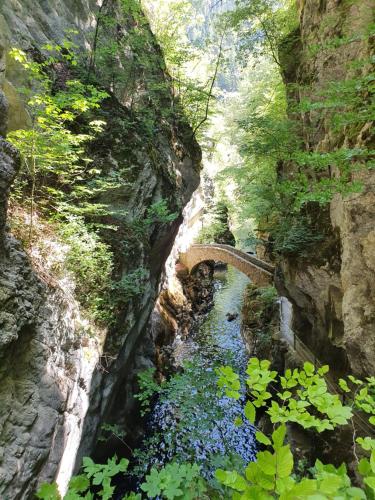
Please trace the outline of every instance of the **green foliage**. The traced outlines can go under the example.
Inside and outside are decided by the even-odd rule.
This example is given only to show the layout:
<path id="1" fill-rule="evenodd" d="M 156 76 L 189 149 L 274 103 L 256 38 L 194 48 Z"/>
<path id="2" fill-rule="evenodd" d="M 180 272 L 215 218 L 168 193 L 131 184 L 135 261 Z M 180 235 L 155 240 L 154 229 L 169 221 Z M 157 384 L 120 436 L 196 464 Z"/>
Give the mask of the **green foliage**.
<path id="1" fill-rule="evenodd" d="M 167 200 L 161 198 L 161 200 L 152 204 L 147 208 L 146 215 L 142 218 L 136 218 L 131 221 L 130 226 L 131 230 L 134 234 L 137 240 L 143 240 L 146 244 L 147 237 L 149 234 L 149 230 L 153 228 L 157 224 L 168 224 L 173 221 L 178 217 L 178 212 L 172 213 L 169 209 Z"/>
<path id="2" fill-rule="evenodd" d="M 127 470 L 129 461 L 125 459 L 121 459 L 117 464 L 117 457 L 113 457 L 112 459 L 108 459 L 107 464 L 95 464 L 90 457 L 85 457 L 83 460 L 83 469 L 87 478 L 91 481 L 93 486 L 99 485 L 103 487 L 97 494 L 104 500 L 109 500 L 113 496 L 114 488 L 111 484 L 111 479 L 116 475 Z M 71 482 L 70 487 L 72 488 Z M 89 485 L 87 485 L 87 490 Z"/>
<path id="3" fill-rule="evenodd" d="M 152 204 L 147 210 L 147 214 L 145 220 L 145 225 L 151 225 L 155 223 L 159 223 L 164 224 L 169 223 L 173 221 L 178 217 L 178 213 L 171 213 L 169 210 L 167 201 L 165 199 L 161 199 L 161 200 Z"/>
<path id="4" fill-rule="evenodd" d="M 200 231 L 198 236 L 196 239 L 196 243 L 201 244 L 211 244 L 217 242 L 218 238 L 228 229 L 225 223 L 219 221 L 215 221 L 205 225 Z"/>
<path id="5" fill-rule="evenodd" d="M 325 207 L 337 193 L 345 197 L 362 191 L 359 172 L 373 168 L 373 151 L 368 145 L 357 146 L 360 135 L 374 119 L 374 74 L 370 60 L 353 60 L 348 63 L 345 77 L 340 80 L 329 81 L 319 87 L 290 84 L 287 88 L 280 74 L 280 58 L 284 57 L 283 66 L 286 71 L 297 33 L 293 31 L 296 20 L 296 10 L 291 2 L 275 2 L 271 0 L 257 0 L 251 3 L 238 1 L 234 10 L 226 15 L 235 30 L 243 40 L 240 51 L 246 67 L 242 80 L 239 97 L 231 104 L 234 110 L 227 113 L 227 125 L 231 133 L 231 140 L 238 148 L 241 158 L 239 163 L 221 173 L 219 179 L 224 187 L 229 179 L 236 181 L 238 201 L 234 201 L 234 210 L 240 213 L 240 219 L 243 225 L 253 224 L 260 243 L 263 237 L 269 241 L 268 249 L 275 254 L 305 256 L 315 244 L 325 238 L 318 227 L 319 214 L 312 222 L 306 216 L 313 206 Z M 344 44 L 367 39 L 373 35 L 373 24 L 363 28 L 350 39 L 325 39 L 325 45 L 330 45 L 329 50 L 336 50 Z M 314 149 L 316 131 L 322 129 L 323 124 L 336 146 L 327 151 Z M 335 27 L 336 14 L 328 15 Z M 309 136 L 309 147 L 300 140 Z M 327 32 L 321 27 L 323 40 Z"/>
<path id="6" fill-rule="evenodd" d="M 302 255 L 310 250 L 315 246 L 323 239 L 323 235 L 314 231 L 306 218 L 302 216 L 292 218 L 288 217 L 282 218 L 277 225 L 270 226 L 272 240 L 272 248 L 276 253 L 284 255 Z"/>
<path id="7" fill-rule="evenodd" d="M 140 267 L 126 274 L 118 281 L 112 283 L 112 299 L 117 303 L 126 303 L 135 297 L 142 295 L 144 292 L 149 273 L 145 268 Z"/>
<path id="8" fill-rule="evenodd" d="M 219 388 L 224 389 L 226 396 L 231 397 L 235 399 L 240 399 L 240 393 L 239 391 L 241 386 L 238 374 L 234 372 L 234 370 L 229 366 L 224 366 L 217 368 L 216 372 L 219 377 L 218 384 Z"/>
<path id="9" fill-rule="evenodd" d="M 122 0 L 118 2 L 105 1 L 98 6 L 96 22 L 92 34 L 91 52 L 86 79 L 107 86 L 123 104 L 124 103 L 136 117 L 137 127 L 137 134 L 147 143 L 153 146 L 156 133 L 163 129 L 169 129 L 170 121 L 179 117 L 181 113 L 180 104 L 174 97 L 171 79 L 167 76 L 164 63 L 161 57 L 159 48 L 155 43 L 155 39 L 150 29 L 139 0 Z M 156 18 L 155 14 L 152 19 Z"/>
<path id="10" fill-rule="evenodd" d="M 142 478 L 149 470 L 150 464 L 161 465 L 172 458 L 179 463 L 194 462 L 201 466 L 205 474 L 214 467 L 217 462 L 216 452 L 210 452 L 205 459 L 198 453 L 201 447 L 216 449 L 217 445 L 217 436 L 211 431 L 218 428 L 217 432 L 221 432 L 217 424 L 224 418 L 225 410 L 215 399 L 217 391 L 215 372 L 200 364 L 197 360 L 184 364 L 184 371 L 174 375 L 160 386 L 154 389 L 158 390 L 157 413 L 161 412 L 165 418 L 165 425 L 158 429 L 145 440 L 141 449 L 134 451 L 137 465 L 134 469 L 134 474 Z M 228 436 L 222 435 L 222 443 L 228 452 L 226 463 L 235 464 L 237 457 L 229 451 Z M 151 392 L 153 392 L 155 382 L 151 381 Z M 174 418 L 175 414 L 179 418 Z"/>
<path id="11" fill-rule="evenodd" d="M 343 406 L 338 400 L 338 396 L 328 393 L 324 376 L 330 369 L 325 365 L 316 372 L 311 363 L 305 363 L 302 370 L 286 370 L 284 376 L 279 376 L 279 383 L 282 389 L 272 401 L 268 412 L 273 423 L 281 423 L 272 434 L 271 439 L 259 431 L 255 434 L 258 442 L 273 449 L 257 452 L 256 461 L 249 464 L 243 474 L 237 472 L 220 469 L 216 471 L 216 478 L 232 492 L 232 499 L 248 499 L 253 498 L 290 500 L 298 498 L 309 499 L 331 499 L 335 498 L 352 499 L 361 499 L 372 498 L 375 485 L 375 440 L 368 437 L 356 439 L 362 448 L 371 454 L 370 459 L 362 458 L 358 465 L 358 471 L 363 477 L 368 492 L 352 485 L 344 464 L 337 468 L 332 465 L 324 465 L 317 460 L 311 477 L 303 477 L 293 476 L 294 460 L 289 445 L 285 445 L 286 422 L 295 422 L 305 428 L 314 427 L 319 432 L 346 424 L 352 416 L 351 406 Z M 272 396 L 266 389 L 277 381 L 277 373 L 269 370 L 269 361 L 252 358 L 249 363 L 247 372 L 249 376 L 246 382 L 252 402 L 248 401 L 245 415 L 249 422 L 254 424 L 256 416 L 256 408 L 262 407 Z M 374 387 L 373 377 L 369 378 L 366 383 L 351 376 L 348 380 L 358 388 L 354 393 L 353 404 L 372 415 L 374 414 L 374 393 L 369 394 L 368 389 Z M 231 370 L 221 370 L 221 376 L 218 381 L 219 387 L 230 387 L 235 377 Z M 346 392 L 351 393 L 347 380 L 341 380 L 340 385 Z M 307 408 L 312 409 L 313 414 L 306 415 Z M 281 407 L 277 401 L 277 397 L 282 403 Z"/>
<path id="12" fill-rule="evenodd" d="M 347 380 L 343 379 L 338 380 L 340 387 L 346 394 L 350 401 L 350 394 L 355 394 L 352 398 L 352 403 L 355 408 L 367 414 L 371 425 L 375 425 L 375 377 L 367 377 L 365 381 L 350 375 Z"/>
<path id="13" fill-rule="evenodd" d="M 60 497 L 57 486 L 55 483 L 49 484 L 47 483 L 43 483 L 36 494 L 36 497 L 42 500 L 55 500 L 60 499 Z"/>
<path id="14" fill-rule="evenodd" d="M 81 499 L 90 500 L 94 500 L 94 494 L 92 491 L 96 490 L 95 498 L 100 498 L 103 500 L 110 500 L 113 496 L 115 488 L 111 483 L 113 477 L 126 471 L 128 467 L 129 461 L 125 459 L 121 459 L 119 463 L 116 456 L 108 460 L 106 464 L 95 464 L 92 459 L 88 457 L 83 457 L 83 472 L 81 475 L 72 477 L 69 483 L 68 492 L 64 495 L 63 500 L 77 500 Z M 62 500 L 55 484 L 43 484 L 36 494 L 37 498 L 44 500 Z"/>
<path id="15" fill-rule="evenodd" d="M 367 499 L 364 491 L 359 488 L 353 487 L 344 465 L 337 469 L 331 465 L 323 465 L 318 459 L 315 465 L 315 473 L 313 478 L 304 478 L 300 481 L 291 476 L 293 468 L 293 458 L 289 445 L 283 445 L 286 428 L 282 424 L 272 435 L 272 451 L 258 452 L 257 461 L 249 464 L 245 472 L 245 477 L 237 473 L 228 471 L 218 470 L 216 474 L 220 482 L 228 487 L 233 491 L 233 499 L 248 499 L 252 498 L 267 499 L 278 498 L 282 500 L 307 499 L 331 499 L 335 498 L 352 499 Z"/>
<path id="16" fill-rule="evenodd" d="M 105 122 L 90 119 L 89 114 L 98 108 L 107 94 L 93 86 L 72 78 L 59 83 L 54 72 L 57 66 L 65 67 L 72 74 L 78 64 L 74 51 L 76 46 L 65 40 L 61 45 L 49 44 L 43 47 L 47 54 L 42 62 L 35 62 L 21 50 L 12 49 L 9 54 L 23 69 L 28 80 L 27 86 L 19 90 L 24 96 L 30 119 L 29 128 L 14 131 L 9 134 L 9 140 L 20 150 L 22 158 L 22 170 L 16 181 L 13 198 L 18 204 L 29 207 L 29 233 L 25 245 L 39 244 L 33 241 L 34 222 L 36 210 L 44 218 L 53 218 L 57 222 L 58 235 L 66 246 L 64 265 L 73 275 L 75 279 L 77 298 L 94 319 L 109 323 L 113 320 L 110 302 L 112 264 L 113 256 L 110 249 L 93 229 L 94 225 L 88 226 L 82 216 L 89 216 L 93 219 L 109 214 L 107 206 L 91 201 L 103 191 L 118 185 L 118 180 L 101 177 L 101 171 L 90 167 L 91 160 L 85 157 L 85 145 L 101 131 Z M 79 127 L 87 133 L 76 133 L 78 119 L 85 124 Z"/>
<path id="17" fill-rule="evenodd" d="M 253 495 L 263 491 L 281 489 L 287 481 L 291 474 L 293 469 L 293 457 L 288 445 L 283 446 L 286 429 L 284 425 L 272 433 L 272 443 L 273 453 L 266 451 L 258 452 L 256 462 L 251 462 L 247 467 L 245 471 L 245 478 L 237 473 L 225 471 L 220 469 L 216 471 L 216 477 L 223 484 L 240 493 L 249 499 Z M 271 445 L 271 441 L 263 435 L 264 444 Z"/>
<path id="18" fill-rule="evenodd" d="M 248 376 L 246 383 L 251 399 L 247 404 L 246 416 L 250 422 L 254 424 L 255 414 L 255 408 L 268 407 L 266 412 L 270 417 L 272 423 L 279 423 L 294 422 L 306 429 L 313 428 L 320 432 L 328 429 L 332 430 L 339 425 L 346 425 L 353 415 L 352 408 L 343 404 L 337 394 L 330 394 L 327 384 L 323 377 L 328 371 L 328 366 L 323 366 L 316 371 L 313 365 L 309 361 L 305 363 L 303 369 L 286 370 L 284 376 L 278 377 L 277 372 L 269 370 L 270 362 L 266 360 L 260 361 L 256 358 L 251 358 L 246 371 Z M 221 368 L 218 386 L 224 388 L 228 396 L 236 398 L 240 396 L 239 388 L 235 389 L 233 384 L 236 379 L 236 375 L 230 367 Z M 279 384 L 281 388 L 272 398 L 272 390 L 274 393 Z"/>
<path id="19" fill-rule="evenodd" d="M 294 2 L 290 0 L 284 0 L 276 3 L 274 0 L 254 0 L 250 3 L 245 0 L 240 0 L 236 2 L 236 8 L 224 16 L 228 20 L 230 24 L 239 34 L 239 40 L 240 54 L 242 58 L 249 53 L 258 57 L 268 54 L 278 64 L 280 64 L 279 60 L 278 49 L 285 38 L 288 35 L 297 27 L 298 17 Z"/>
<path id="20" fill-rule="evenodd" d="M 152 65 L 151 54 L 148 50 L 151 43 L 150 33 L 145 29 L 146 21 L 141 11 L 139 0 L 121 0 L 120 2 L 104 1 L 98 8 L 95 28 L 92 34 L 91 54 L 88 64 L 88 77 L 96 79 L 116 93 L 127 86 L 133 91 L 135 90 L 135 82 L 137 70 L 136 66 L 137 62 L 143 69 Z M 120 31 L 121 26 L 126 26 L 128 30 Z M 133 58 L 129 58 L 129 51 L 133 52 Z M 144 55 L 140 54 L 143 48 Z"/>
<path id="21" fill-rule="evenodd" d="M 202 126 L 206 123 L 212 112 L 211 101 L 215 100 L 217 92 L 214 87 L 218 75 L 218 71 L 224 60 L 221 39 L 224 29 L 212 31 L 212 40 L 207 35 L 207 31 L 210 27 L 205 26 L 205 17 L 208 5 L 206 2 L 196 2 L 189 0 L 146 0 L 142 3 L 145 6 L 152 29 L 162 49 L 167 69 L 171 79 L 173 98 L 172 106 L 178 110 L 180 105 L 195 134 L 201 132 Z"/>
<path id="22" fill-rule="evenodd" d="M 140 402 L 141 406 L 141 415 L 144 416 L 150 408 L 150 404 L 153 397 L 158 394 L 162 391 L 162 386 L 158 384 L 155 380 L 155 376 L 156 368 L 150 368 L 139 373 L 138 372 L 138 377 L 139 391 L 134 397 Z"/>
<path id="23" fill-rule="evenodd" d="M 125 432 L 120 426 L 116 424 L 111 424 L 105 423 L 101 425 L 101 432 L 98 438 L 98 441 L 102 442 L 106 442 L 112 436 L 116 437 L 118 439 L 122 442 L 124 443 L 124 438 L 126 437 L 126 433 Z"/>
<path id="24" fill-rule="evenodd" d="M 147 498 L 154 498 L 161 497 L 170 500 L 178 499 L 191 500 L 205 498 L 206 486 L 204 481 L 200 476 L 200 468 L 196 465 L 172 463 L 167 465 L 159 471 L 155 468 L 151 469 L 150 474 L 146 476 L 146 481 L 142 484 L 141 489 L 147 494 Z"/>
<path id="25" fill-rule="evenodd" d="M 113 256 L 109 247 L 101 241 L 97 233 L 88 230 L 82 217 L 70 216 L 65 224 L 59 224 L 59 233 L 63 242 L 67 244 L 68 248 L 65 260 L 65 265 L 68 270 L 72 272 L 75 278 L 77 297 L 85 308 L 90 311 L 94 318 L 101 320 L 109 320 L 108 304 L 111 287 L 111 278 L 113 267 Z"/>
<path id="26" fill-rule="evenodd" d="M 52 53 L 42 62 L 34 62 L 20 49 L 11 49 L 10 55 L 24 70 L 29 81 L 29 86 L 19 90 L 24 94 L 30 119 L 29 128 L 17 130 L 9 134 L 8 138 L 21 152 L 23 163 L 22 171 L 18 178 L 15 193 L 16 199 L 21 200 L 26 196 L 30 207 L 30 240 L 31 236 L 35 204 L 54 211 L 70 199 L 69 195 L 74 185 L 80 182 L 88 169 L 89 159 L 84 158 L 84 144 L 91 140 L 102 127 L 104 123 L 99 121 L 91 121 L 87 127 L 88 133 L 74 133 L 73 126 L 77 118 L 99 107 L 100 102 L 108 95 L 92 86 L 84 84 L 78 80 L 68 79 L 61 88 L 56 89 L 52 76 L 53 68 L 58 64 L 73 66 L 77 65 L 72 46 L 67 41 L 61 45 L 49 45 L 44 48 Z"/>
<path id="27" fill-rule="evenodd" d="M 230 221 L 228 208 L 224 202 L 217 201 L 205 218 L 205 223 L 198 235 L 196 242 L 202 244 L 208 244 L 212 243 L 227 244 L 235 246 L 235 239 L 229 228 Z"/>
<path id="28" fill-rule="evenodd" d="M 259 294 L 260 299 L 264 302 L 266 307 L 268 306 L 272 306 L 275 302 L 279 296 L 277 291 L 275 287 L 273 286 L 269 286 L 265 287 L 258 287 L 257 290 Z"/>
<path id="29" fill-rule="evenodd" d="M 318 432 L 341 425 L 345 425 L 351 416 L 351 407 L 344 406 L 338 407 L 335 395 L 327 394 L 324 378 L 330 368 L 325 366 L 316 371 L 310 363 L 305 363 L 303 369 L 288 370 L 281 376 L 270 370 L 270 361 L 252 358 L 248 366 L 246 383 L 251 400 L 246 403 L 245 417 L 253 426 L 256 420 L 256 409 L 268 405 L 271 411 L 270 416 L 275 425 L 272 433 L 268 436 L 257 429 L 256 436 L 258 443 L 262 445 L 256 456 L 256 460 L 247 464 L 245 468 L 240 469 L 226 468 L 225 456 L 216 462 L 223 465 L 215 470 L 216 482 L 208 482 L 202 478 L 202 470 L 198 464 L 172 461 L 161 468 L 152 467 L 140 488 L 147 498 L 176 499 L 219 499 L 248 500 L 252 499 L 309 500 L 351 500 L 372 499 L 375 492 L 375 439 L 368 437 L 358 438 L 357 442 L 362 448 L 365 455 L 358 463 L 358 473 L 363 481 L 364 489 L 353 486 L 344 463 L 339 468 L 317 460 L 314 467 L 306 474 L 293 474 L 297 468 L 289 444 L 285 443 L 287 422 L 295 422 L 305 428 L 314 427 Z M 83 473 L 72 478 L 64 500 L 94 499 L 93 487 L 100 498 L 107 499 L 112 498 L 114 491 L 111 481 L 114 476 L 127 470 L 128 461 L 124 459 L 118 462 L 115 456 L 105 464 L 95 464 L 89 457 L 83 460 Z M 373 416 L 375 405 L 374 390 L 375 382 L 373 376 L 363 381 L 351 376 L 346 380 L 342 379 L 340 384 L 354 406 Z M 220 389 L 229 390 L 227 396 L 237 399 L 239 386 L 238 377 L 230 367 L 222 367 L 217 372 L 219 376 L 217 383 Z M 43 484 L 37 494 L 37 498 L 48 500 L 61 500 L 55 485 Z M 181 377 L 169 390 L 172 395 L 184 389 Z M 144 498 L 143 494 L 130 493 L 123 498 L 137 500 Z M 281 390 L 274 388 L 275 398 L 267 394 L 268 387 L 277 383 Z M 314 422 L 304 414 L 307 408 L 312 409 Z M 237 418 L 237 425 L 245 425 L 241 418 Z M 319 426 L 318 419 L 324 424 Z M 331 426 L 327 428 L 327 420 Z"/>

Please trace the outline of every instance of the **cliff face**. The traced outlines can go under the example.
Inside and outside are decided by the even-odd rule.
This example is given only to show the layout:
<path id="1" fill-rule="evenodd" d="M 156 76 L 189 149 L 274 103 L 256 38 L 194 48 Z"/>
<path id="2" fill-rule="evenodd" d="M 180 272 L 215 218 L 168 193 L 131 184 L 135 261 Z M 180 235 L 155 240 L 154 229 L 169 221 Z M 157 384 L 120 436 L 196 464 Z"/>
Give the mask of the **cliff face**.
<path id="1" fill-rule="evenodd" d="M 375 367 L 375 273 L 374 229 L 375 215 L 374 170 L 363 169 L 352 173 L 352 179 L 362 181 L 363 191 L 344 198 L 337 193 L 325 212 L 320 211 L 316 223 L 326 227 L 324 241 L 317 243 L 308 260 L 302 261 L 284 259 L 279 270 L 279 289 L 294 303 L 294 328 L 321 358 L 330 363 L 340 371 L 348 368 L 361 375 L 374 373 Z M 290 96 L 298 100 L 314 95 L 325 89 L 330 82 L 338 82 L 369 73 L 369 68 L 366 62 L 373 52 L 373 38 L 368 36 L 367 30 L 373 19 L 373 0 L 354 2 L 304 0 L 299 2 L 301 20 L 299 33 L 294 33 L 280 50 L 285 83 L 299 85 L 290 87 Z M 328 113 L 312 111 L 296 117 L 306 151 L 331 152 L 343 146 L 350 148 L 373 147 L 374 139 L 370 123 L 365 124 L 353 138 L 344 127 L 338 132 L 333 130 Z M 357 60 L 363 61 L 359 68 L 353 69 L 352 63 Z M 314 45 L 319 48 L 314 54 L 307 49 Z M 333 164 L 331 170 L 327 175 L 337 175 Z M 283 166 L 285 174 L 291 166 Z"/>
<path id="2" fill-rule="evenodd" d="M 55 281 L 26 254 L 21 245 L 10 235 L 5 223 L 8 189 L 19 167 L 18 153 L 4 139 L 0 139 L 0 449 L 0 497 L 6 499 L 31 498 L 38 482 L 56 480 L 63 492 L 79 458 L 91 452 L 95 445 L 101 424 L 108 421 L 126 424 L 129 383 L 135 364 L 147 363 L 149 337 L 145 337 L 145 329 L 154 305 L 164 264 L 173 244 L 182 216 L 171 223 L 152 223 L 141 239 L 125 240 L 133 221 L 142 220 L 153 203 L 167 199 L 169 209 L 180 214 L 199 182 L 200 150 L 188 126 L 177 114 L 160 115 L 163 106 L 171 108 L 172 97 L 161 54 L 144 19 L 120 16 L 118 1 L 108 2 L 117 23 L 114 27 L 119 36 L 120 53 L 116 62 L 119 73 L 118 82 L 107 82 L 110 94 L 96 114 L 107 122 L 106 128 L 88 148 L 93 164 L 114 175 L 126 166 L 132 172 L 126 183 L 101 195 L 114 214 L 112 221 L 119 229 L 108 240 L 114 253 L 115 278 L 119 280 L 131 270 L 140 267 L 148 274 L 142 292 L 116 310 L 115 326 L 110 329 L 96 326 L 82 311 L 67 275 Z M 0 7 L 0 134 L 28 124 L 28 116 L 16 89 L 23 81 L 22 71 L 6 57 L 9 46 L 38 50 L 48 41 L 61 42 L 67 29 L 77 30 L 75 42 L 82 54 L 89 49 L 95 30 L 98 7 L 96 1 L 71 0 L 45 2 L 5 0 Z M 144 106 L 155 115 L 152 133 L 144 140 Z M 137 47 L 128 46 L 125 34 L 135 23 L 141 35 Z M 150 81 L 163 87 L 163 101 L 153 99 Z M 106 59 L 97 61 L 105 85 Z M 131 67 L 131 86 L 122 73 L 128 76 Z M 9 103 L 8 125 L 4 111 Z M 126 212 L 126 217 L 116 216 L 116 212 Z"/>

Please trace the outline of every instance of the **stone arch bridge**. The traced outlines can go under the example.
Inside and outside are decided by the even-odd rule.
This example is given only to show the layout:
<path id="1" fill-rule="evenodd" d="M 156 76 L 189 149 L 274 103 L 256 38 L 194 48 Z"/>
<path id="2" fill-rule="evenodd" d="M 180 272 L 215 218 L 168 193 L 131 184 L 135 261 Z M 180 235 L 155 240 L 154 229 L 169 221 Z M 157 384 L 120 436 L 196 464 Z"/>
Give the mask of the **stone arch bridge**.
<path id="1" fill-rule="evenodd" d="M 274 266 L 242 251 L 228 245 L 218 244 L 197 244 L 191 246 L 186 252 L 180 254 L 180 263 L 187 267 L 190 273 L 199 263 L 206 261 L 220 261 L 235 267 L 246 275 L 256 284 L 260 286 L 267 286 L 273 282 L 274 272 Z"/>

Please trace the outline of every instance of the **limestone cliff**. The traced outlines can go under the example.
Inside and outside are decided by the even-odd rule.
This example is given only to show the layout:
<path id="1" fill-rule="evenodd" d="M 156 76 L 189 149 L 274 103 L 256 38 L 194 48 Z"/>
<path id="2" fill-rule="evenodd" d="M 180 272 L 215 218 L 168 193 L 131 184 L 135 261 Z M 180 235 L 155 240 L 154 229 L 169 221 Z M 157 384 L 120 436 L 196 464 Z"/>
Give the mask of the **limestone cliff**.
<path id="1" fill-rule="evenodd" d="M 0 497 L 5 500 L 31 499 L 38 482 L 56 480 L 62 492 L 79 459 L 95 447 L 101 423 L 111 420 L 127 426 L 130 373 L 138 356 L 138 365 L 142 365 L 149 340 L 144 334 L 158 291 L 160 276 L 181 221 L 181 216 L 171 223 L 152 223 L 140 241 L 126 239 L 133 220 L 142 220 L 152 204 L 162 199 L 167 200 L 170 210 L 180 214 L 199 182 L 200 150 L 189 128 L 178 113 L 162 114 L 163 107 L 171 109 L 173 101 L 161 54 L 144 19 L 120 16 L 118 1 L 107 2 L 116 21 L 112 29 L 117 33 L 120 52 L 116 61 L 116 81 L 105 82 L 107 60 L 97 61 L 99 75 L 111 94 L 98 111 L 98 117 L 106 121 L 107 127 L 90 146 L 88 151 L 94 163 L 106 173 L 128 168 L 131 174 L 123 186 L 103 194 L 103 201 L 110 205 L 113 213 L 126 211 L 126 217 L 112 216 L 118 228 L 116 235 L 107 238 L 115 256 L 115 279 L 119 279 L 132 269 L 142 267 L 148 275 L 142 293 L 116 308 L 115 324 L 110 330 L 98 327 L 83 313 L 68 280 L 55 281 L 44 274 L 39 262 L 38 268 L 5 227 L 6 201 L 9 188 L 19 166 L 18 154 L 4 139 L 0 139 L 0 397 Z M 96 1 L 76 0 L 49 0 L 45 2 L 5 0 L 0 6 L 0 132 L 28 125 L 28 116 L 16 89 L 22 82 L 22 72 L 6 56 L 9 46 L 40 52 L 47 41 L 61 42 L 67 30 L 77 30 L 75 42 L 88 60 L 97 21 L 98 6 Z M 125 33 L 134 25 L 148 37 L 137 39 L 138 47 L 129 46 Z M 154 116 L 153 129 L 144 139 L 144 107 Z M 163 88 L 162 99 L 154 99 L 152 85 Z M 9 104 L 8 127 L 5 118 L 6 100 Z M 111 37 L 112 33 L 100 35 Z"/>
<path id="2" fill-rule="evenodd" d="M 303 260 L 283 258 L 278 275 L 278 288 L 294 303 L 294 328 L 308 345 L 325 361 L 330 363 L 339 371 L 350 369 L 360 375 L 373 374 L 375 370 L 375 253 L 374 248 L 375 200 L 374 187 L 375 175 L 373 170 L 363 169 L 352 173 L 352 179 L 363 181 L 363 191 L 346 197 L 336 194 L 326 211 L 318 210 L 312 205 L 309 210 L 317 226 L 324 229 L 324 240 L 317 243 L 307 259 Z M 368 73 L 370 69 L 366 62 L 354 69 L 352 62 L 368 60 L 373 52 L 373 37 L 368 36 L 368 27 L 373 22 L 374 2 L 370 0 L 355 2 L 301 0 L 299 4 L 300 12 L 300 29 L 287 40 L 280 51 L 284 80 L 289 87 L 289 95 L 297 100 L 314 95 L 325 89 L 330 82 L 338 82 Z M 291 114 L 297 121 L 306 151 L 331 152 L 343 146 L 354 148 L 366 147 L 373 148 L 374 136 L 371 130 L 371 123 L 366 123 L 353 138 L 344 127 L 338 132 L 333 130 L 327 113 L 310 111 L 296 116 L 290 108 Z M 338 175 L 333 164 L 331 170 L 323 174 L 329 176 Z M 285 165 L 280 175 L 287 175 L 291 165 Z M 310 51 L 313 46 L 319 47 L 316 51 Z"/>

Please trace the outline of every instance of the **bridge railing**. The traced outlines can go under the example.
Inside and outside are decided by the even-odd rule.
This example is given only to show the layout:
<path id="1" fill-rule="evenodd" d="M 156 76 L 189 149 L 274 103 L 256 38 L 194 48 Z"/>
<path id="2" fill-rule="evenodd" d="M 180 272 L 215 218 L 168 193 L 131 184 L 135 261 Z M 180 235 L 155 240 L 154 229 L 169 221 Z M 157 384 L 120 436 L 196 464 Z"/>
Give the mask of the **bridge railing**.
<path id="1" fill-rule="evenodd" d="M 303 361 L 308 361 L 314 365 L 315 369 L 319 369 L 324 365 L 304 342 L 296 335 L 294 331 L 289 329 L 290 335 L 283 335 L 281 324 L 281 314 L 280 317 L 279 331 L 281 336 Z M 373 427 L 359 411 L 353 410 L 353 421 L 358 429 L 360 429 L 364 435 L 373 436 L 375 437 L 375 430 Z M 339 395 L 343 403 L 345 403 L 347 396 L 345 392 L 340 387 L 329 372 L 324 376 L 327 386 L 332 393 Z"/>

